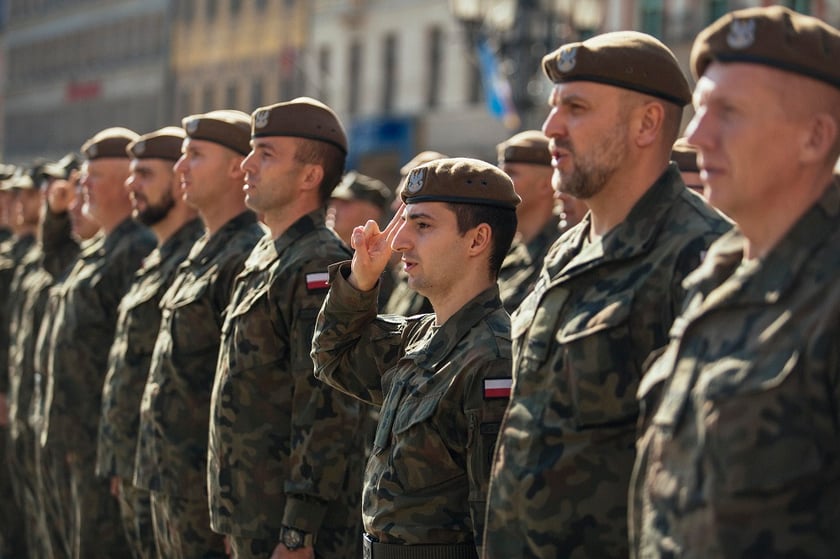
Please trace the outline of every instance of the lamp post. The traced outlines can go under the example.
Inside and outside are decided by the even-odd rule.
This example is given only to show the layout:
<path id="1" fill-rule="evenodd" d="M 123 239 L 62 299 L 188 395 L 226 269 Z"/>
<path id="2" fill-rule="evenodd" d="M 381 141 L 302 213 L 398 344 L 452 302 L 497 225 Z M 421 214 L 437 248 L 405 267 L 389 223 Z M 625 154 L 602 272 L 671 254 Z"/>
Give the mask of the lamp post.
<path id="1" fill-rule="evenodd" d="M 493 46 L 501 63 L 500 70 L 510 83 L 513 104 L 519 114 L 522 128 L 533 128 L 541 125 L 548 84 L 542 75 L 540 64 L 542 57 L 564 43 L 584 39 L 598 32 L 602 25 L 605 0 L 450 0 L 450 11 L 463 25 L 471 46 L 476 47 L 480 41 L 487 39 Z"/>

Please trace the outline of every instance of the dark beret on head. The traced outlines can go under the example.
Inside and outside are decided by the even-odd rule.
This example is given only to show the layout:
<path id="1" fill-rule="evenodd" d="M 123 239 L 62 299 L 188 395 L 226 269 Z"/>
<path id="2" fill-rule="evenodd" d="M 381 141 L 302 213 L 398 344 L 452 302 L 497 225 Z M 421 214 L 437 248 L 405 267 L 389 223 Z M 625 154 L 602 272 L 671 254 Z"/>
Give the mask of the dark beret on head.
<path id="1" fill-rule="evenodd" d="M 136 140 L 130 143 L 126 148 L 129 156 L 136 159 L 160 159 L 172 161 L 176 161 L 180 158 L 183 142 L 186 134 L 183 128 L 170 126 L 142 135 Z"/>
<path id="2" fill-rule="evenodd" d="M 251 137 L 288 136 L 325 142 L 333 145 L 341 150 L 346 155 L 348 151 L 348 144 L 345 131 L 335 112 L 328 106 L 314 99 L 306 97 L 300 97 L 291 101 L 274 104 L 256 109 L 252 115 L 251 122 Z"/>
<path id="3" fill-rule="evenodd" d="M 217 110 L 202 114 L 193 115 L 183 118 L 182 123 L 186 134 L 189 138 L 217 143 L 242 155 L 247 155 L 250 151 L 250 118 L 248 114 L 238 110 Z"/>
<path id="4" fill-rule="evenodd" d="M 342 200 L 359 200 L 369 202 L 383 210 L 387 209 L 391 199 L 391 192 L 383 182 L 379 180 L 353 171 L 347 173 L 339 184 L 333 191 L 329 197 Z"/>
<path id="5" fill-rule="evenodd" d="M 552 165 L 548 139 L 540 130 L 528 130 L 517 134 L 497 145 L 497 156 L 499 164 L 508 163 L 524 163 L 548 166 Z"/>
<path id="6" fill-rule="evenodd" d="M 432 201 L 482 205 L 513 209 L 520 203 L 521 199 L 516 193 L 511 178 L 495 166 L 480 160 L 468 158 L 452 158 L 435 160 L 415 168 L 408 175 L 401 196 L 406 204 Z"/>
<path id="7" fill-rule="evenodd" d="M 543 58 L 542 64 L 545 75 L 555 83 L 578 81 L 590 81 L 614 86 L 650 95 L 681 106 L 688 104 L 691 99 L 690 87 L 672 51 L 660 41 L 650 35 L 633 31 L 617 31 L 598 35 L 584 41 L 566 44 Z"/>
<path id="8" fill-rule="evenodd" d="M 93 160 L 101 158 L 122 158 L 127 159 L 126 146 L 132 141 L 138 138 L 138 134 L 128 129 L 120 127 L 112 127 L 101 131 L 88 140 L 82 145 L 81 152 L 87 160 Z"/>
<path id="9" fill-rule="evenodd" d="M 693 146 L 689 144 L 685 138 L 679 138 L 674 144 L 672 149 L 671 158 L 677 165 L 680 171 L 685 172 L 699 172 L 697 160 L 697 149 Z"/>
<path id="10" fill-rule="evenodd" d="M 691 54 L 691 66 L 693 75 L 699 79 L 712 61 L 759 64 L 807 76 L 840 88 L 840 31 L 816 18 L 798 13 L 782 6 L 772 6 L 739 10 L 726 14 L 701 32 L 695 40 Z"/>

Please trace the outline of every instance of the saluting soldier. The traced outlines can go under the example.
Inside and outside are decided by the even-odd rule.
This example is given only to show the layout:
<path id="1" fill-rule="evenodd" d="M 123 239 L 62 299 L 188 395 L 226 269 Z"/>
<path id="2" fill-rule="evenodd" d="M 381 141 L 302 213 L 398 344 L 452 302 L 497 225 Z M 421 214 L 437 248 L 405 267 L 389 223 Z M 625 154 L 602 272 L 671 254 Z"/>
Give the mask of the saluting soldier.
<path id="1" fill-rule="evenodd" d="M 321 311 L 312 347 L 317 378 L 380 409 L 379 421 L 364 480 L 363 509 L 365 557 L 405 558 L 434 557 L 445 559 L 478 557 L 483 536 L 486 493 L 495 441 L 510 391 L 509 316 L 502 307 L 496 278 L 515 232 L 518 198 L 510 178 L 495 166 L 470 158 L 439 159 L 410 171 L 401 196 L 405 205 L 382 232 L 373 220 L 353 231 L 354 259 L 330 267 L 330 292 Z M 411 287 L 428 298 L 435 313 L 408 317 L 377 315 L 377 285 L 393 251 L 399 252 Z"/>

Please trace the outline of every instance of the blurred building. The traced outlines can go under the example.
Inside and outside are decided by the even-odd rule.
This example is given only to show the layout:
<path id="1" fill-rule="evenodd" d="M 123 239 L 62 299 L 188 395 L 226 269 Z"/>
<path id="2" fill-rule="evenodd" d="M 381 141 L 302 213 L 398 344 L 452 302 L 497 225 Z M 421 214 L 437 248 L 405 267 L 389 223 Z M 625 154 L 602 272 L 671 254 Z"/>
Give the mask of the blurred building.
<path id="1" fill-rule="evenodd" d="M 172 117 L 177 122 L 188 114 L 224 108 L 238 109 L 249 113 L 259 106 L 291 99 L 301 94 L 305 77 L 301 65 L 302 52 L 310 30 L 309 11 L 312 3 L 302 0 L 176 0 L 172 28 L 172 66 L 175 96 Z"/>
<path id="2" fill-rule="evenodd" d="M 154 129 L 163 123 L 168 113 L 169 66 L 169 2 L 165 0 L 6 0 L 4 39 L 5 60 L 4 157 L 7 161 L 25 163 L 37 156 L 55 158 L 78 148 L 91 135 L 108 126 L 124 126 L 142 133 Z"/>

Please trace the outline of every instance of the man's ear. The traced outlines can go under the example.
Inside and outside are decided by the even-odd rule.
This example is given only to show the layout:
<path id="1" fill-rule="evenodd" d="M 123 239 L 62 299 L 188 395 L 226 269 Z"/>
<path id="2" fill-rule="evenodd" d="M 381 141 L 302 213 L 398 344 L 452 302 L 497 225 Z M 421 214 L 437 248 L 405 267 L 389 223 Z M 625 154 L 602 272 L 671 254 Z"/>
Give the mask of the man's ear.
<path id="1" fill-rule="evenodd" d="M 834 117 L 827 113 L 817 113 L 810 120 L 804 131 L 800 145 L 800 160 L 805 163 L 812 163 L 816 161 L 821 161 L 828 158 L 828 154 L 833 148 L 836 142 L 839 133 L 838 124 Z"/>
<path id="2" fill-rule="evenodd" d="M 486 223 L 481 223 L 471 230 L 471 237 L 472 237 L 469 249 L 469 253 L 472 257 L 478 255 L 490 248 L 492 240 L 492 228 Z"/>
<path id="3" fill-rule="evenodd" d="M 633 122 L 635 128 L 630 130 L 633 134 L 636 145 L 643 147 L 647 146 L 659 141 L 659 136 L 665 120 L 665 110 L 661 102 L 657 101 L 649 101 L 644 103 L 637 108 L 637 117 Z"/>

